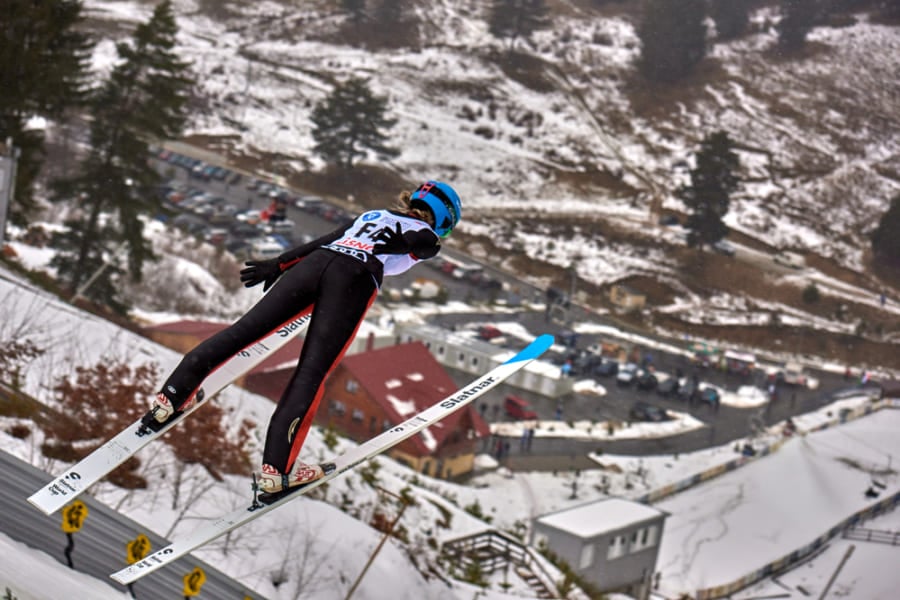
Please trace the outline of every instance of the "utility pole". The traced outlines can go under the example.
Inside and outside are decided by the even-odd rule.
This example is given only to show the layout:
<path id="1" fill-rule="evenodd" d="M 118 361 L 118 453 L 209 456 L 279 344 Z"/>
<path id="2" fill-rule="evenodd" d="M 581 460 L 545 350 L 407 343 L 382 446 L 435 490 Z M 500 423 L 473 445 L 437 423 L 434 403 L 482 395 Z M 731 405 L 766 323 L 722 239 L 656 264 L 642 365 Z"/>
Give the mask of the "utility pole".
<path id="1" fill-rule="evenodd" d="M 401 503 L 401 507 L 395 518 L 390 523 L 387 529 L 379 543 L 370 556 L 362 571 L 359 575 L 346 595 L 345 600 L 350 600 L 364 576 L 383 546 L 391 535 L 396 525 L 401 518 L 405 510 L 409 505 L 406 499 L 383 488 L 377 488 L 383 492 L 398 499 Z"/>
<path id="2" fill-rule="evenodd" d="M 818 600 L 823 600 L 826 596 L 837 577 L 847 561 L 853 553 L 855 549 L 855 545 L 851 543 L 834 572 L 827 583 Z"/>
<path id="3" fill-rule="evenodd" d="M 16 176 L 17 162 L 20 155 L 20 150 L 13 146 L 12 137 L 7 137 L 4 149 L 0 147 L 0 248 L 2 248 L 5 238 L 5 232 L 8 210 L 11 205 L 14 193 Z"/>
<path id="4" fill-rule="evenodd" d="M 88 289 L 98 278 L 109 265 L 113 261 L 117 260 L 120 254 L 124 249 L 127 242 L 122 242 L 112 253 L 109 260 L 103 262 L 95 272 L 91 276 L 76 292 L 71 301 L 74 305 L 80 299 L 85 299 L 85 294 Z"/>

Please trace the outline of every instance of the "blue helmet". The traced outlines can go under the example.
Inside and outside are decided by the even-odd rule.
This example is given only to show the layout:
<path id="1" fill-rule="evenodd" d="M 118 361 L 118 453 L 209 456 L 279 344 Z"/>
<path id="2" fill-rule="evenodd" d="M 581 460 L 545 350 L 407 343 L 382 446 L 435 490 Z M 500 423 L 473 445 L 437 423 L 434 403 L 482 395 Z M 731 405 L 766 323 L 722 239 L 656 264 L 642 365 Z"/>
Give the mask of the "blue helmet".
<path id="1" fill-rule="evenodd" d="M 441 238 L 446 238 L 451 232 L 461 219 L 461 203 L 458 195 L 452 187 L 445 183 L 431 180 L 424 183 L 411 195 L 411 206 L 415 208 L 426 208 L 433 214 L 435 222 L 434 230 Z"/>

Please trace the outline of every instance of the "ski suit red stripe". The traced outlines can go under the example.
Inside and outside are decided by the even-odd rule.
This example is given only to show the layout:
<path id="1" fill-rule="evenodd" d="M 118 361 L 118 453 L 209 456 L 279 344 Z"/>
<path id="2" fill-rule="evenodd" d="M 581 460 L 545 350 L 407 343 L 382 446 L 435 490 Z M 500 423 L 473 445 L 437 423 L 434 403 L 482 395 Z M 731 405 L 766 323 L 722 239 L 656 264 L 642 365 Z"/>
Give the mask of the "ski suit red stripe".
<path id="1" fill-rule="evenodd" d="M 322 379 L 310 406 L 303 417 L 299 425 L 293 433 L 293 439 L 287 462 L 288 468 L 294 464 L 305 441 L 305 439 L 313 422 L 325 389 L 324 381 L 343 357 L 355 337 L 357 331 L 362 322 L 361 318 L 356 327 L 335 359 L 328 371 Z M 369 301 L 366 307 L 366 312 L 377 297 L 377 289 L 370 297 Z M 274 423 L 276 417 L 273 415 L 272 423 Z M 270 435 L 272 433 L 270 424 Z M 300 360 L 302 361 L 302 351 Z M 264 457 L 264 462 L 267 462 Z"/>
<path id="2" fill-rule="evenodd" d="M 234 354 L 262 337 L 267 333 L 312 309 L 312 316 L 297 367 L 279 401 L 270 421 L 262 461 L 286 473 L 292 466 L 312 422 L 315 410 L 321 398 L 324 379 L 341 358 L 377 294 L 378 288 L 374 277 L 364 264 L 354 258 L 326 249 L 316 249 L 284 273 L 276 284 L 242 317 L 231 326 L 203 342 L 185 356 L 162 387 L 175 407 L 181 407 L 206 376 Z"/>

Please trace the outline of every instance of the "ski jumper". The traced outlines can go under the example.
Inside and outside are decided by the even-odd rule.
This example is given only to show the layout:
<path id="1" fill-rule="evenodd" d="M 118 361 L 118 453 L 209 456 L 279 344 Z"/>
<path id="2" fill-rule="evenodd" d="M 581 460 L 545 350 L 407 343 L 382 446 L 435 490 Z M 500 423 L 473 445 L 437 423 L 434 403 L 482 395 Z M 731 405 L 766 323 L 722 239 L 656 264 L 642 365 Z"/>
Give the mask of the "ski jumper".
<path id="1" fill-rule="evenodd" d="M 163 386 L 162 392 L 177 409 L 191 399 L 204 379 L 230 357 L 278 328 L 311 311 L 311 319 L 296 368 L 270 419 L 262 460 L 286 474 L 295 462 L 311 425 L 324 390 L 324 380 L 343 355 L 377 294 L 384 276 L 403 273 L 420 260 L 434 257 L 440 251 L 440 238 L 426 222 L 389 209 L 364 212 L 349 225 L 286 252 L 276 259 L 282 275 L 273 287 L 242 317 L 228 328 L 207 339 L 185 355 Z M 374 253 L 375 246 L 392 238 L 392 234 L 402 234 L 406 251 L 401 254 Z"/>

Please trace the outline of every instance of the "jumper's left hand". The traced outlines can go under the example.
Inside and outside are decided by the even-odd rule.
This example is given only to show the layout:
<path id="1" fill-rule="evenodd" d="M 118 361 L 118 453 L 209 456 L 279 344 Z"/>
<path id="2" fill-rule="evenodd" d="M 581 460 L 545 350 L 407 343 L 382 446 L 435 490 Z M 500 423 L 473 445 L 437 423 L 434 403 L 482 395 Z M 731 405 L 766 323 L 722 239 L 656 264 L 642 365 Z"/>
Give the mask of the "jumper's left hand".
<path id="1" fill-rule="evenodd" d="M 387 227 L 382 228 L 375 237 L 378 242 L 373 249 L 373 254 L 377 255 L 382 254 L 408 254 L 412 249 L 410 243 L 404 238 L 400 223 L 397 223 L 394 231 Z"/>
<path id="2" fill-rule="evenodd" d="M 250 261 L 245 262 L 246 267 L 240 271 L 240 277 L 243 284 L 248 288 L 262 283 L 264 284 L 263 291 L 267 291 L 275 282 L 281 274 L 281 270 L 278 259 L 268 259 L 270 260 Z"/>

